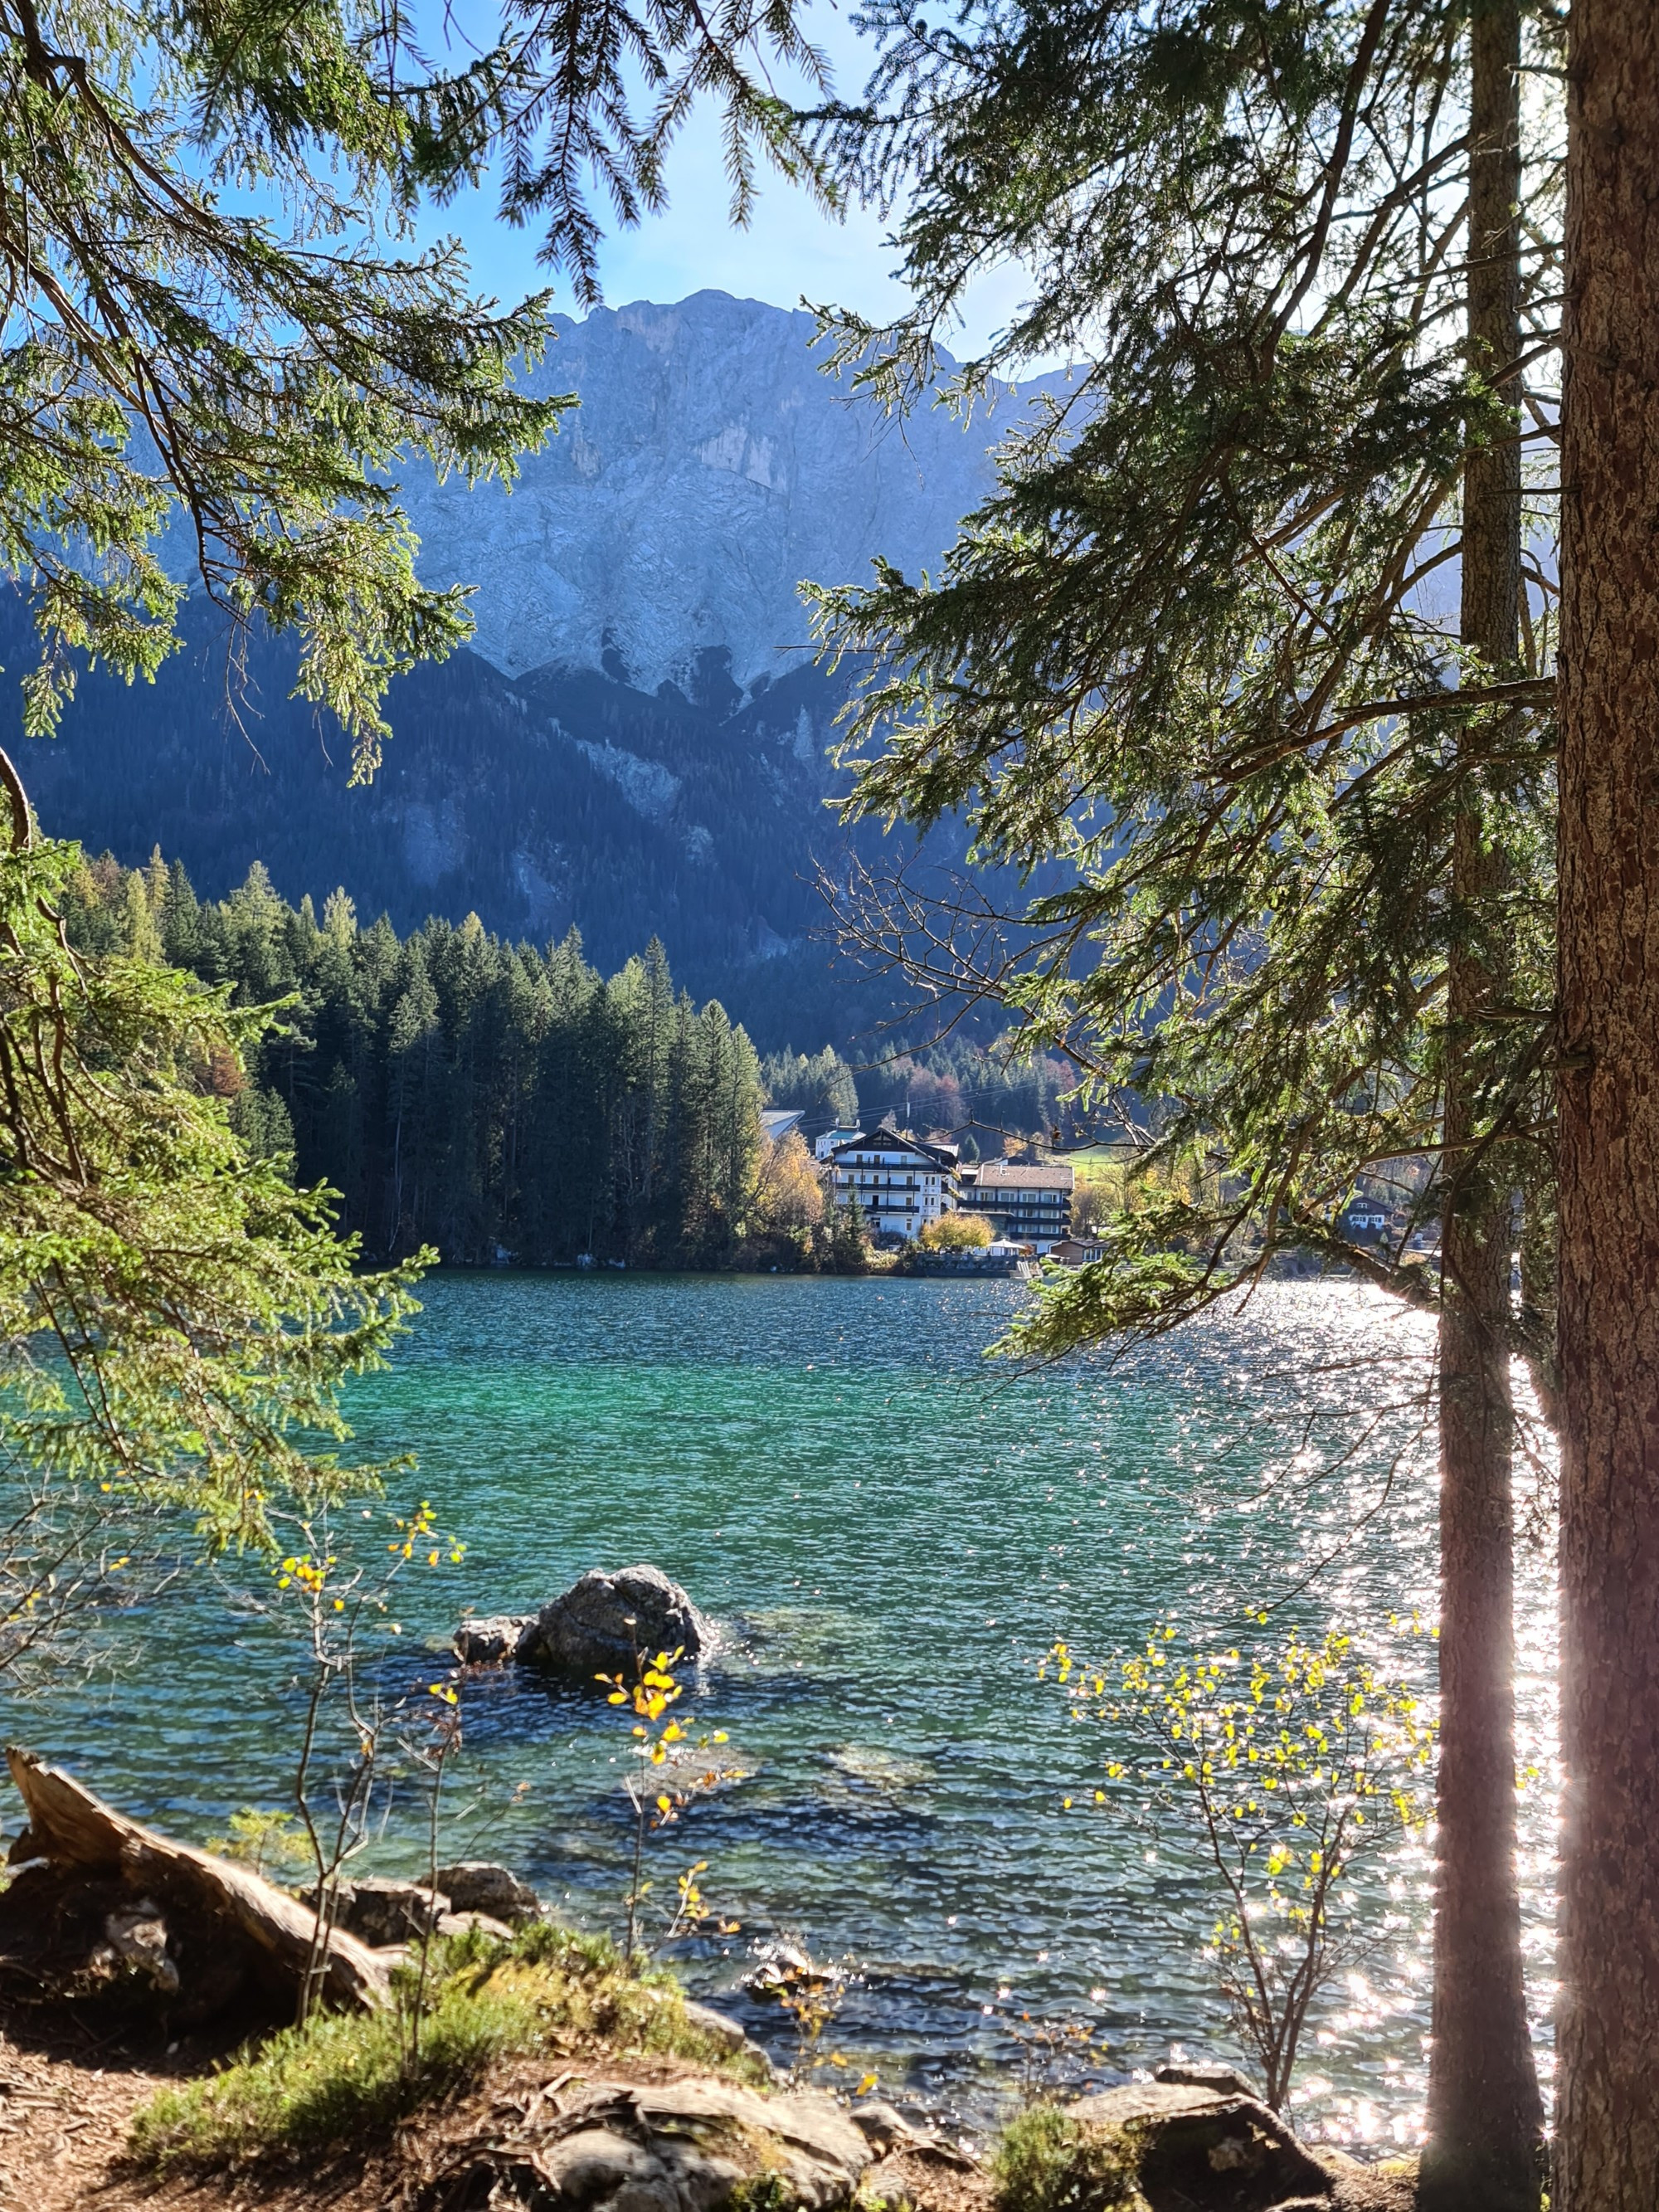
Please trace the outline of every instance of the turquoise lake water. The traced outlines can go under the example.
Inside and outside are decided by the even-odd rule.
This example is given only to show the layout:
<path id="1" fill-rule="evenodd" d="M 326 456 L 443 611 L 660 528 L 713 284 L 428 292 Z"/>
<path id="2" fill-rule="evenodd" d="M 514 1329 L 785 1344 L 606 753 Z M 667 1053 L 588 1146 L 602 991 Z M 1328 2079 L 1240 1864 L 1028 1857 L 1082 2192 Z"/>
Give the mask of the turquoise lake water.
<path id="1" fill-rule="evenodd" d="M 1115 1369 L 1091 1360 L 1018 1376 L 981 1356 L 1024 1294 L 1018 1284 L 612 1276 L 437 1276 L 394 1370 L 359 1387 L 350 1411 L 370 1452 L 418 1454 L 419 1474 L 393 1487 L 465 1538 L 465 1560 L 407 1579 L 396 1597 L 402 1632 L 377 1678 L 388 1696 L 421 1687 L 460 1609 L 531 1610 L 589 1567 L 653 1560 L 683 1583 L 723 1629 L 726 1647 L 685 1703 L 691 1725 L 726 1730 L 742 1780 L 695 1804 L 653 1848 L 659 1895 L 691 1858 L 706 1859 L 705 1893 L 742 1931 L 683 1947 L 679 1970 L 788 2059 L 790 2024 L 737 1984 L 766 1944 L 789 1939 L 848 1969 L 848 1990 L 823 2046 L 964 2126 L 984 2125 L 1014 2075 L 1114 2079 L 1181 2048 L 1208 2056 L 1233 2048 L 1200 1948 L 1214 1913 L 1199 1869 L 1175 1841 L 1091 1802 L 1101 1750 L 1036 1668 L 1056 1637 L 1104 1657 L 1164 1621 L 1238 1636 L 1249 1607 L 1315 1633 L 1340 1620 L 1428 1680 L 1428 1638 L 1390 1633 L 1389 1616 L 1432 1615 L 1433 1449 L 1419 1410 L 1432 1345 L 1428 1325 L 1356 1285 L 1285 1283 Z M 125 1625 L 118 1676 L 63 1685 L 16 1727 L 121 1804 L 178 1832 L 205 1837 L 239 1804 L 280 1805 L 296 1734 L 298 1656 L 248 1575 L 190 1583 Z M 627 1881 L 626 1730 L 596 1693 L 507 1671 L 468 1682 L 445 1856 L 505 1858 L 581 1924 L 617 1928 Z M 1297 2118 L 1318 2132 L 1372 2143 L 1413 2139 L 1423 2088 L 1429 1856 L 1423 1840 L 1402 1844 L 1371 1881 L 1378 1950 L 1326 2003 L 1304 2074 Z M 1524 1754 L 1542 1777 L 1523 1799 L 1527 1877 L 1538 1900 L 1553 1846 L 1550 1583 L 1531 1560 L 1521 1612 Z M 418 1804 L 408 1789 L 394 1796 L 372 1857 L 386 1871 L 419 1867 Z M 1548 2010 L 1549 1931 L 1537 1902 L 1528 1936 L 1538 2010 Z M 379 1557 L 380 1516 L 358 1532 Z M 1043 2038 L 1087 2027 L 1091 2044 Z"/>

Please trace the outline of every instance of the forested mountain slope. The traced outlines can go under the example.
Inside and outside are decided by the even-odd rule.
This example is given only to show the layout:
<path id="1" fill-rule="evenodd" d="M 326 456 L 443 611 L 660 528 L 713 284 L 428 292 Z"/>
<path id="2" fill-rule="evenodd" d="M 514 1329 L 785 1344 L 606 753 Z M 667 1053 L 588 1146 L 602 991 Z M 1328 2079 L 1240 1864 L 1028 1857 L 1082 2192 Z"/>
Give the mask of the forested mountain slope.
<path id="1" fill-rule="evenodd" d="M 478 648 L 400 681 L 388 702 L 394 736 L 373 787 L 352 791 L 340 734 L 289 697 L 295 656 L 282 641 L 255 640 L 241 727 L 228 708 L 223 620 L 200 603 L 186 611 L 186 645 L 149 688 L 85 678 L 56 742 L 23 746 L 22 769 L 47 828 L 135 865 L 159 844 L 206 896 L 223 896 L 260 860 L 290 901 L 345 885 L 366 918 L 385 910 L 399 930 L 476 911 L 491 931 L 544 944 L 577 926 L 591 957 L 609 972 L 656 933 L 695 997 L 720 996 L 764 1047 L 849 1037 L 888 1005 L 808 936 L 821 915 L 812 874 L 842 849 L 826 750 L 845 689 L 806 658 L 798 581 L 853 575 L 879 550 L 915 566 L 936 557 L 988 481 L 987 447 L 1000 416 L 963 428 L 938 410 L 893 431 L 819 374 L 811 356 L 811 318 L 706 293 L 672 308 L 633 307 L 564 325 L 537 383 L 580 391 L 583 406 L 513 493 L 428 484 L 409 489 L 433 581 L 475 580 Z M 0 604 L 0 662 L 20 671 L 31 651 L 20 604 Z"/>
<path id="2" fill-rule="evenodd" d="M 578 926 L 592 957 L 609 972 L 656 933 L 696 997 L 720 996 L 754 1019 L 763 1039 L 841 1034 L 863 1018 L 867 998 L 808 935 L 821 910 L 810 881 L 815 858 L 837 851 L 842 834 L 823 802 L 830 779 L 820 750 L 834 694 L 816 671 L 799 670 L 735 707 L 672 690 L 653 697 L 592 672 L 544 671 L 516 684 L 471 653 L 404 678 L 391 696 L 393 737 L 373 786 L 351 790 L 346 748 L 302 704 L 289 700 L 293 652 L 282 641 L 256 641 L 243 730 L 226 714 L 223 626 L 203 606 L 186 617 L 191 642 L 148 690 L 87 678 L 58 741 L 21 744 L 21 764 L 46 828 L 135 865 L 158 843 L 209 895 L 223 896 L 262 860 L 279 891 L 293 899 L 346 887 L 366 917 L 385 911 L 401 932 L 435 914 L 455 921 L 476 911 L 493 931 L 543 944 Z M 14 603 L 0 654 L 11 665 L 26 648 Z"/>

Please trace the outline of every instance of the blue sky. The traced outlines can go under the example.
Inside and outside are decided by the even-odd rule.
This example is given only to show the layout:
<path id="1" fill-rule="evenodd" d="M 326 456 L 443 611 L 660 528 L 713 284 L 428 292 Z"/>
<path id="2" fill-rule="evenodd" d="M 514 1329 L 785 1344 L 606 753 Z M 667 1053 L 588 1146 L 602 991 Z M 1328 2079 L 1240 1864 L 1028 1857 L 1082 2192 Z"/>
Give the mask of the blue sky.
<path id="1" fill-rule="evenodd" d="M 878 319 L 902 312 L 907 295 L 892 274 L 898 254 L 883 241 L 886 227 L 876 215 L 855 208 L 840 222 L 821 215 L 806 195 L 769 173 L 764 177 L 759 205 L 746 232 L 732 228 L 715 116 L 707 111 L 696 117 L 675 149 L 669 172 L 670 208 L 631 232 L 610 232 L 601 261 L 606 302 L 614 307 L 640 299 L 667 303 L 707 288 L 793 307 L 801 297 L 846 306 Z M 499 297 L 520 296 L 550 281 L 537 262 L 538 233 L 514 228 L 497 219 L 494 191 L 486 187 L 428 214 L 418 226 L 422 241 L 456 234 L 465 241 L 479 286 Z M 841 92 L 855 92 L 867 75 L 871 51 L 852 29 L 844 15 L 817 0 L 805 17 L 809 33 L 830 53 Z M 1019 298 L 1018 277 L 1010 271 L 978 287 L 962 330 L 946 341 L 959 356 L 981 347 Z M 574 312 L 568 287 L 558 285 L 557 305 Z"/>

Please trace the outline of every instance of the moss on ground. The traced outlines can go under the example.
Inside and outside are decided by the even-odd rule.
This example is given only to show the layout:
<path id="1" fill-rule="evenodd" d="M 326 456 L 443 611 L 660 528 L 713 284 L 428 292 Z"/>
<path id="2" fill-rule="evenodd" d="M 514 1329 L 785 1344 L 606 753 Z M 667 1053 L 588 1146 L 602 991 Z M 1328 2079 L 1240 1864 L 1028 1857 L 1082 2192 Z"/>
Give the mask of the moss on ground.
<path id="1" fill-rule="evenodd" d="M 1065 2109 L 1052 2104 L 1036 2104 L 1014 2118 L 1005 2131 L 993 2159 L 992 2173 L 998 2212 L 1146 2212 L 1133 2165 L 1120 2145 L 1080 2125 Z"/>
<path id="2" fill-rule="evenodd" d="M 405 1967 L 394 1975 L 395 2007 L 380 2012 L 325 2014 L 252 2044 L 212 2076 L 161 2093 L 135 2116 L 130 2143 L 142 2164 L 220 2166 L 287 2153 L 313 2154 L 379 2136 L 429 2101 L 465 2089 L 495 2060 L 556 2046 L 562 2053 L 586 2047 L 620 2056 L 677 2056 L 763 2087 L 763 2070 L 757 2060 L 732 2053 L 687 2019 L 682 1990 L 669 1973 L 629 1972 L 612 1942 L 537 1923 L 507 1942 L 474 1933 L 434 1943 L 416 2054 L 410 2053 L 416 1972 Z"/>

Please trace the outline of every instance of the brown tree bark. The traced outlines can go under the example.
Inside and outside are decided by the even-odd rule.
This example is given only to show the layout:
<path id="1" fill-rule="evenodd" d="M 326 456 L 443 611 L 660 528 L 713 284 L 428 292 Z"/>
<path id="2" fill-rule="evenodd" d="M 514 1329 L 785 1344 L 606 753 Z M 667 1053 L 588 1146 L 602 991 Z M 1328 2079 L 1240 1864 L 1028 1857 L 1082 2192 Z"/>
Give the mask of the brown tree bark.
<path id="1" fill-rule="evenodd" d="M 1540 2197 L 1542 2110 L 1526 2013 L 1516 1866 L 1513 1691 L 1513 1425 L 1508 1346 L 1515 1189 L 1502 1145 L 1482 1150 L 1482 1091 L 1492 1055 L 1491 1001 L 1504 995 L 1506 963 L 1492 909 L 1504 886 L 1504 862 L 1483 841 L 1479 774 L 1467 783 L 1453 837 L 1452 902 L 1459 934 L 1449 961 L 1445 1098 L 1439 1421 L 1441 1455 L 1440 1741 L 1437 1791 L 1437 1855 L 1428 2131 L 1419 2190 L 1424 2212 L 1533 2212 Z M 1472 27 L 1468 329 L 1471 368 L 1485 380 L 1502 378 L 1519 359 L 1519 11 L 1510 0 L 1477 12 Z M 1521 515 L 1520 450 L 1512 435 L 1473 447 L 1464 467 L 1461 639 L 1498 682 L 1518 673 Z"/>
<path id="2" fill-rule="evenodd" d="M 1659 2197 L 1659 10 L 1651 0 L 1574 0 L 1571 33 L 1563 483 L 1559 934 L 1563 1715 L 1566 1795 L 1558 2016 L 1559 2077 L 1553 2212 L 1650 2212 Z"/>

